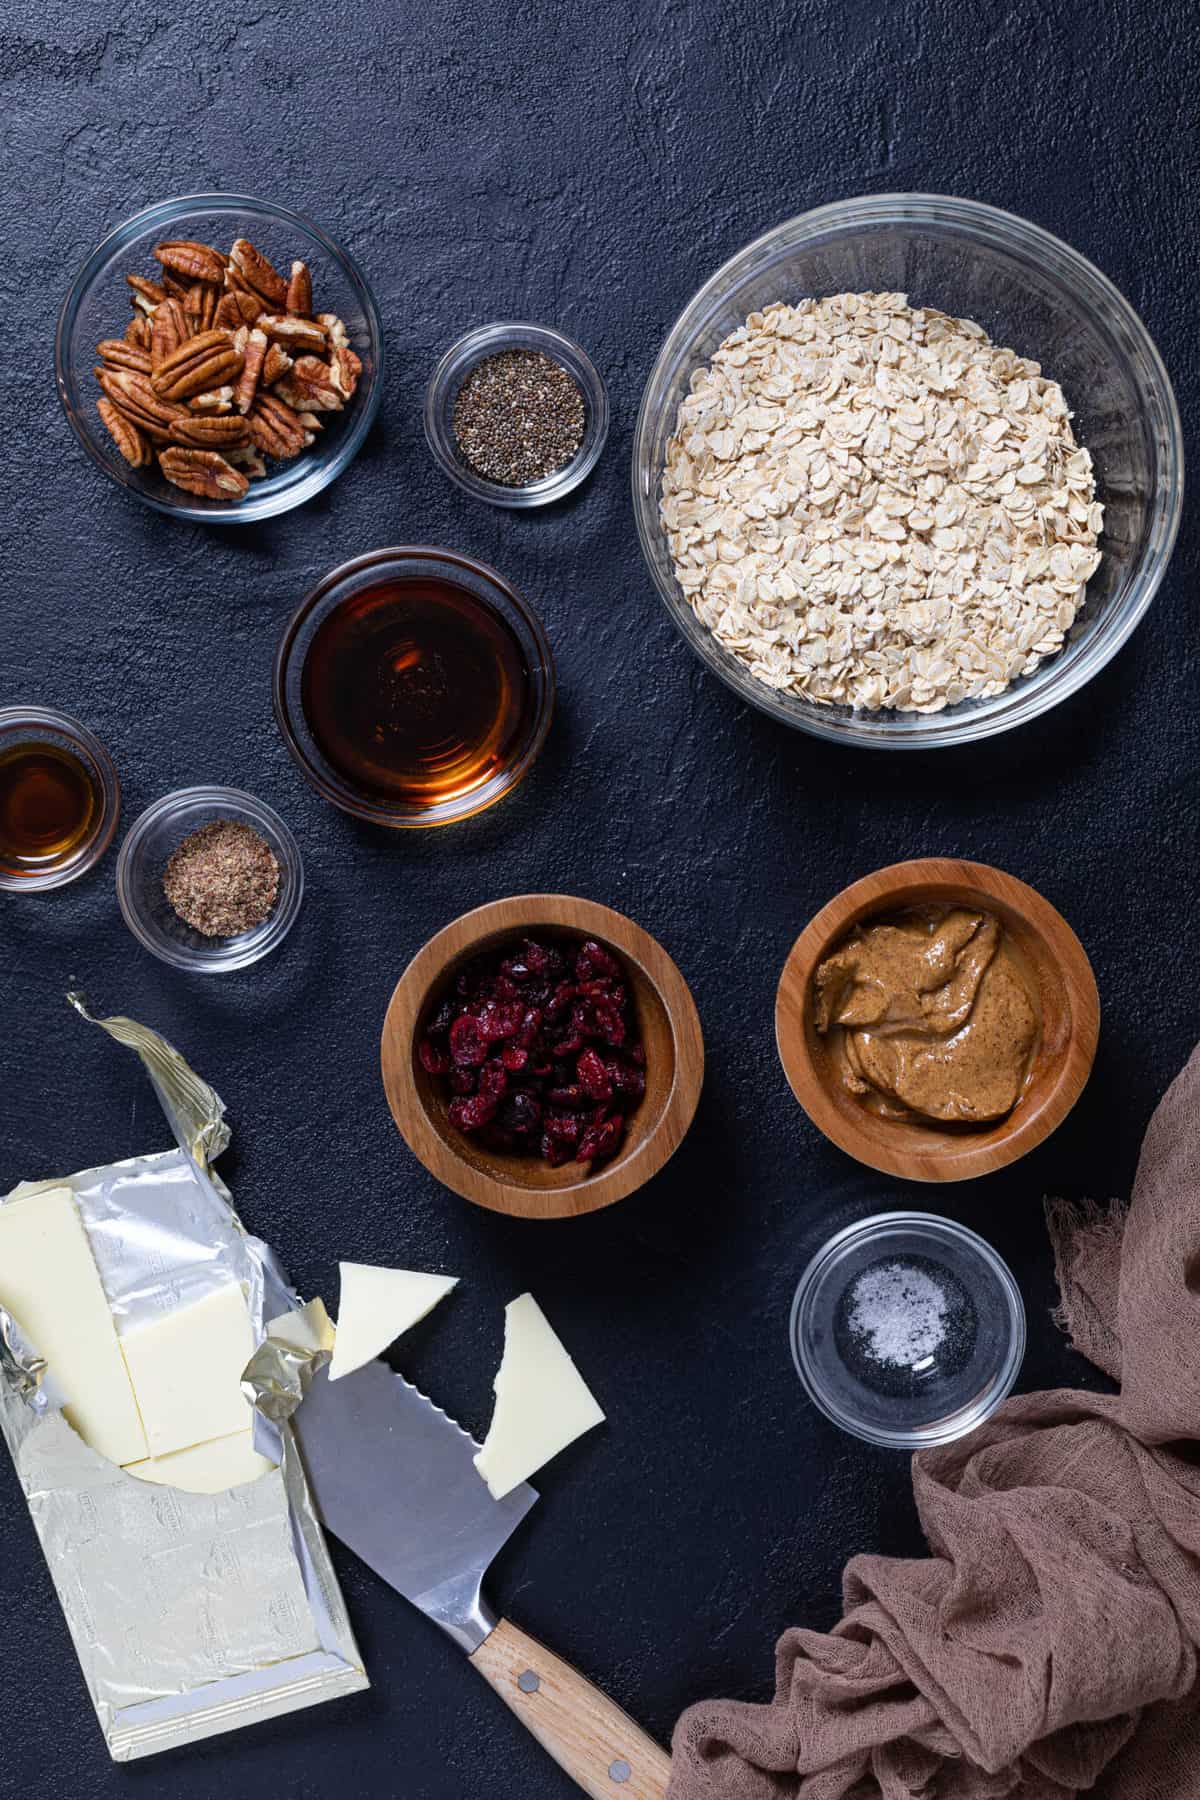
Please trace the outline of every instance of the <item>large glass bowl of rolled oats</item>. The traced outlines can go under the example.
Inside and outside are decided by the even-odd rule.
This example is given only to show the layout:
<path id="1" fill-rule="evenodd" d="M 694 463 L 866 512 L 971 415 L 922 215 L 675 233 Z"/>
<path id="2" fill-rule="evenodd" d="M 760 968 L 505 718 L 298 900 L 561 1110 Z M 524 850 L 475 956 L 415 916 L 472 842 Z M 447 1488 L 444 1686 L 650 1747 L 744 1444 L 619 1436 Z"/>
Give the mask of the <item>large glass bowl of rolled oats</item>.
<path id="1" fill-rule="evenodd" d="M 282 514 L 322 491 L 348 467 L 370 431 L 382 394 L 383 338 L 377 304 L 352 255 L 316 224 L 285 207 L 246 195 L 211 193 L 173 199 L 150 206 L 109 233 L 77 271 L 62 305 L 55 341 L 56 380 L 64 412 L 86 453 L 121 488 L 162 513 L 192 521 L 246 524 Z"/>
<path id="2" fill-rule="evenodd" d="M 644 392 L 633 448 L 634 505 L 641 545 L 656 586 L 681 633 L 712 670 L 746 701 L 779 720 L 824 738 L 886 748 L 927 748 L 984 738 L 1032 719 L 1079 689 L 1117 653 L 1151 604 L 1173 548 L 1183 501 L 1182 428 L 1167 373 L 1139 317 L 1104 275 L 1065 243 L 1019 218 L 971 200 L 903 193 L 842 201 L 788 221 L 735 255 L 694 296 L 668 335 Z"/>

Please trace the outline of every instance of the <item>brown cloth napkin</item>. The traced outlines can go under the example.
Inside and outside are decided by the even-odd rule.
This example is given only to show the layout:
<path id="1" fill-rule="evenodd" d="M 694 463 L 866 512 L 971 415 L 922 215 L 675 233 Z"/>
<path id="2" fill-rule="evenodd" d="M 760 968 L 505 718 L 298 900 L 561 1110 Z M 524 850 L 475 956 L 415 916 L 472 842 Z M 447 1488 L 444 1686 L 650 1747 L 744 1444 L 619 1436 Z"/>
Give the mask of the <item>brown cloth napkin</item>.
<path id="1" fill-rule="evenodd" d="M 854 1557 L 843 1574 L 845 1616 L 830 1635 L 791 1628 L 777 1645 L 775 1702 L 766 1706 L 716 1701 L 691 1708 L 677 1726 L 668 1800 L 1001 1800 L 1056 1800 L 1086 1792 L 1108 1800 L 1195 1800 L 1200 1794 L 1200 1704 L 1196 1691 L 1200 1632 L 1200 1048 L 1160 1103 L 1146 1134 L 1128 1214 L 1048 1206 L 1066 1326 L 1076 1347 L 1121 1384 L 1116 1397 L 1063 1389 L 1010 1399 L 989 1422 L 959 1443 L 913 1457 L 914 1492 L 931 1555 L 924 1560 Z"/>

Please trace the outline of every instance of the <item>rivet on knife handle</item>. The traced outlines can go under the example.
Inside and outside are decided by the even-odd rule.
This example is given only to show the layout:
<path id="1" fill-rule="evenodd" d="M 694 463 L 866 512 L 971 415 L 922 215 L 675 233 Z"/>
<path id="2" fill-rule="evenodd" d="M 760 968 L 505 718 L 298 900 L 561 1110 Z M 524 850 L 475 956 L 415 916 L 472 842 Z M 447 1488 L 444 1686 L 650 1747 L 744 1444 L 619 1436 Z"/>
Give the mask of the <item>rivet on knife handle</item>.
<path id="1" fill-rule="evenodd" d="M 592 1800 L 663 1800 L 670 1772 L 670 1757 L 615 1704 L 568 1665 L 509 1622 L 503 1619 L 469 1660 L 555 1760 Z"/>

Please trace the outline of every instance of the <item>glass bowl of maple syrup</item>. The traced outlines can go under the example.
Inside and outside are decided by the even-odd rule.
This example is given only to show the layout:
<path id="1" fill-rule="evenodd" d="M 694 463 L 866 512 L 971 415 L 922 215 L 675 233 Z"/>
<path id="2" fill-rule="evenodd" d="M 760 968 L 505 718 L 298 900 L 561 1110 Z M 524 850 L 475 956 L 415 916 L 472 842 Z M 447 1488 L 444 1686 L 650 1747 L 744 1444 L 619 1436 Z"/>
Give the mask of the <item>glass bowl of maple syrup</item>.
<path id="1" fill-rule="evenodd" d="M 456 553 L 429 546 L 400 546 L 365 554 L 335 569 L 307 596 L 288 626 L 275 661 L 275 713 L 286 744 L 303 773 L 325 799 L 355 817 L 392 828 L 426 828 L 460 821 L 489 807 L 513 790 L 532 767 L 545 741 L 554 707 L 555 679 L 551 649 L 540 620 L 514 588 L 490 567 Z"/>
<path id="2" fill-rule="evenodd" d="M 111 844 L 119 813 L 120 789 L 116 770 L 106 749 L 86 727 L 68 715 L 50 709 L 15 707 L 0 709 L 0 890 L 41 891 L 64 886 L 92 869 Z"/>

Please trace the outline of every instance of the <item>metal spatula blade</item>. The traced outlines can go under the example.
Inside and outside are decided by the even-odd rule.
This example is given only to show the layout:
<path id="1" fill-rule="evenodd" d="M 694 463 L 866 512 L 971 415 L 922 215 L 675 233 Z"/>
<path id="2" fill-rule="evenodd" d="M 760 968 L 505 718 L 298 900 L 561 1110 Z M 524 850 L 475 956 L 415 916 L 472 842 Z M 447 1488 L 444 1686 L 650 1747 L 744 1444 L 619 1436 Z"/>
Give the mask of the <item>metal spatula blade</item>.
<path id="1" fill-rule="evenodd" d="M 479 1446 L 457 1423 L 382 1362 L 374 1362 L 330 1385 L 327 1369 L 319 1370 L 292 1421 L 317 1507 L 328 1530 L 443 1629 L 471 1656 L 497 1624 L 480 1591 L 487 1568 L 539 1497 L 526 1483 L 497 1503 L 472 1463 Z"/>

